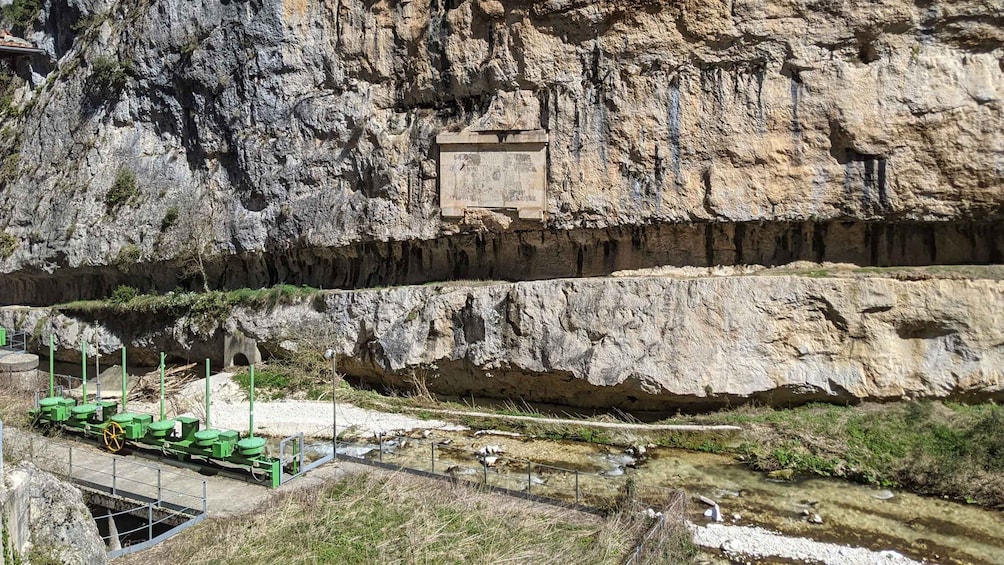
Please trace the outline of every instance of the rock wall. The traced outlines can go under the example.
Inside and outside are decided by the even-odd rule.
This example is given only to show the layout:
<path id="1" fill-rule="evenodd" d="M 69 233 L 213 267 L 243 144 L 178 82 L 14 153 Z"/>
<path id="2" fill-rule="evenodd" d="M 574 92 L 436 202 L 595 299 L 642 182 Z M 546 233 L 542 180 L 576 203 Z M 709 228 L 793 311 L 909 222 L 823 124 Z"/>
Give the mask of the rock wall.
<path id="1" fill-rule="evenodd" d="M 432 285 L 361 291 L 332 291 L 303 302 L 265 312 L 238 308 L 220 326 L 204 327 L 196 319 L 158 320 L 154 317 L 91 312 L 86 321 L 40 309 L 1 309 L 0 324 L 33 327 L 44 337 L 55 331 L 63 354 L 71 356 L 85 321 L 111 354 L 124 342 L 153 354 L 161 348 L 179 359 L 200 359 L 206 343 L 230 332 L 256 339 L 263 350 L 278 353 L 291 348 L 286 340 L 316 347 L 332 347 L 341 354 L 340 369 L 351 377 L 405 389 L 413 378 L 422 378 L 433 393 L 514 398 L 585 407 L 617 406 L 627 410 L 669 412 L 682 408 L 707 408 L 755 400 L 772 405 L 819 400 L 839 402 L 924 397 L 977 400 L 1004 398 L 1004 323 L 1004 282 L 993 280 L 898 280 L 876 277 L 750 276 L 698 278 L 638 277 L 498 283 Z"/>
<path id="2" fill-rule="evenodd" d="M 891 225 L 907 221 L 938 229 L 942 222 L 999 223 L 1004 202 L 1004 119 L 1004 10 L 998 2 L 917 0 L 524 1 L 472 0 L 308 2 L 301 0 L 222 2 L 204 0 L 45 0 L 40 15 L 23 32 L 50 54 L 15 66 L 27 85 L 13 89 L 0 140 L 0 271 L 6 274 L 0 303 L 47 301 L 23 289 L 55 272 L 63 282 L 94 278 L 77 286 L 80 296 L 98 295 L 121 281 L 158 289 L 200 285 L 193 265 L 215 260 L 209 278 L 217 285 L 227 266 L 257 257 L 237 283 L 252 285 L 310 271 L 314 250 L 380 265 L 391 242 L 442 242 L 462 232 L 491 240 L 499 230 L 513 233 L 504 256 L 518 253 L 517 239 L 545 238 L 569 230 L 615 230 L 694 224 L 732 231 L 744 223 L 852 222 Z M 538 129 L 549 132 L 547 204 L 544 224 L 516 221 L 489 211 L 452 222 L 439 217 L 435 136 L 442 131 Z M 495 278 L 523 278 L 515 263 L 485 254 L 473 260 L 492 263 Z M 334 271 L 326 288 L 366 281 Z M 556 261 L 572 271 L 578 257 L 563 253 Z M 987 256 L 994 243 L 972 255 Z"/>
<path id="3" fill-rule="evenodd" d="M 79 490 L 28 463 L 22 463 L 4 470 L 4 479 L 0 489 L 0 497 L 3 501 L 2 510 L 4 518 L 5 536 L 11 543 L 10 551 L 14 562 L 20 562 L 33 551 L 39 556 L 68 565 L 101 565 L 109 562 L 99 533 Z"/>

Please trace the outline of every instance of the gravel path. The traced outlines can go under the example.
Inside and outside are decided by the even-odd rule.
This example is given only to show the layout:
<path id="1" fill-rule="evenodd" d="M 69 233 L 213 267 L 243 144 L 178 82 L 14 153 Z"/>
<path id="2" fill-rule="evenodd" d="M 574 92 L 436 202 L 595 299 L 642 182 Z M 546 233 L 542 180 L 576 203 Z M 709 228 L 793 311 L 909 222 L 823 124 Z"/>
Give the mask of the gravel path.
<path id="1" fill-rule="evenodd" d="M 856 565 L 869 564 L 912 565 L 921 563 L 893 551 L 874 551 L 863 548 L 857 548 L 822 542 L 800 537 L 789 537 L 757 527 L 712 524 L 701 526 L 691 524 L 690 528 L 694 536 L 695 543 L 700 546 L 713 549 L 719 549 L 731 559 L 740 559 L 744 556 L 760 559 L 773 557 L 800 561 L 819 562 L 829 565 Z"/>

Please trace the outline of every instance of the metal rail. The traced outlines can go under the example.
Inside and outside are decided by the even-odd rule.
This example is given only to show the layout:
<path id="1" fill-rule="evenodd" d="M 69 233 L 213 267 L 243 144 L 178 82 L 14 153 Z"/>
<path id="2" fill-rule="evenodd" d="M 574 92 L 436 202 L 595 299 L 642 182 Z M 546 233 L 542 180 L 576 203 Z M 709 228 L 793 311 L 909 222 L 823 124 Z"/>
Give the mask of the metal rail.
<path id="1" fill-rule="evenodd" d="M 204 520 L 208 514 L 207 493 L 207 480 L 201 480 L 115 456 L 108 456 L 85 449 L 87 455 L 110 461 L 110 465 L 90 466 L 80 462 L 81 457 L 74 458 L 74 447 L 69 445 L 66 453 L 65 466 L 47 454 L 37 454 L 34 449 L 30 450 L 30 460 L 40 468 L 59 474 L 65 473 L 71 482 L 88 491 L 112 496 L 116 499 L 136 503 L 131 508 L 111 514 L 112 519 L 123 514 L 146 515 L 146 522 L 143 526 L 117 534 L 118 548 L 106 551 L 110 559 L 149 548 Z M 146 541 L 122 546 L 122 542 L 131 534 L 144 530 L 148 533 Z M 172 488 L 166 485 L 194 481 L 201 492 Z M 160 534 L 154 535 L 155 526 L 178 520 L 182 521 Z M 102 537 L 108 547 L 112 540 L 110 534 Z M 167 513 L 157 520 L 155 513 Z M 142 480 L 144 474 L 151 478 Z"/>
<path id="2" fill-rule="evenodd" d="M 491 455 L 423 439 L 405 439 L 409 443 L 428 446 L 428 465 L 421 464 L 425 456 L 414 457 L 400 462 L 386 462 L 387 457 L 397 454 L 394 447 L 378 432 L 376 445 L 339 443 L 338 457 L 373 466 L 435 478 L 478 483 L 494 491 L 527 499 L 593 512 L 614 506 L 617 501 L 629 498 L 657 507 L 665 507 L 674 512 L 678 511 L 675 500 L 686 500 L 686 494 L 681 490 L 649 485 L 634 485 L 628 493 L 627 482 L 612 476 L 535 462 L 530 460 L 510 457 L 501 454 Z M 453 454 L 453 459 L 474 460 L 471 467 L 452 466 L 444 468 L 442 457 L 445 452 Z M 366 456 L 375 451 L 375 459 Z M 513 472 L 500 472 L 499 469 L 507 469 Z M 490 465 L 488 457 L 494 458 Z M 682 505 L 679 509 L 682 520 Z"/>

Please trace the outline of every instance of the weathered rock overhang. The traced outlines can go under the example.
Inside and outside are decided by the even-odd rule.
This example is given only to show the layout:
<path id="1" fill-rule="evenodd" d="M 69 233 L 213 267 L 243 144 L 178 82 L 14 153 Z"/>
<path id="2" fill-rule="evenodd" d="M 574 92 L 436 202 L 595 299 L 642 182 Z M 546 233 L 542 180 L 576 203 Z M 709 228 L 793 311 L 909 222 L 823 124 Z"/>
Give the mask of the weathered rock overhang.
<path id="1" fill-rule="evenodd" d="M 307 285 L 323 289 L 354 289 L 465 280 L 515 281 L 604 276 L 616 271 L 662 266 L 781 265 L 800 260 L 857 264 L 861 266 L 907 266 L 953 264 L 987 264 L 1004 262 L 1004 224 L 997 221 L 886 223 L 851 221 L 657 224 L 566 230 L 537 230 L 467 233 L 426 240 L 376 241 L 335 248 L 295 247 L 217 257 L 204 264 L 211 289 L 261 288 L 280 284 Z M 164 260 L 160 262 L 82 267 L 58 267 L 53 272 L 27 271 L 0 274 L 0 305 L 20 304 L 41 306 L 77 300 L 108 297 L 118 285 L 131 285 L 145 292 L 166 292 L 177 288 L 200 289 L 201 282 L 190 266 Z"/>
<path id="2" fill-rule="evenodd" d="M 846 270 L 846 274 L 798 276 L 776 274 L 680 278 L 664 276 L 605 277 L 515 282 L 469 282 L 348 291 L 329 291 L 291 304 L 262 308 L 237 307 L 226 317 L 208 324 L 197 316 L 126 315 L 114 308 L 75 314 L 23 308 L 0 308 L 0 324 L 57 337 L 58 355 L 72 355 L 81 335 L 101 342 L 108 354 L 127 344 L 131 359 L 151 359 L 158 350 L 179 361 L 219 354 L 222 335 L 238 333 L 256 341 L 264 354 L 319 355 L 318 348 L 335 349 L 342 373 L 369 384 L 403 389 L 424 388 L 437 394 L 513 399 L 600 409 L 616 407 L 634 412 L 666 412 L 712 408 L 754 401 L 775 406 L 813 401 L 848 402 L 910 398 L 944 398 L 970 401 L 1004 398 L 1004 332 L 997 313 L 1004 309 L 1004 280 L 918 276 L 903 280 Z"/>

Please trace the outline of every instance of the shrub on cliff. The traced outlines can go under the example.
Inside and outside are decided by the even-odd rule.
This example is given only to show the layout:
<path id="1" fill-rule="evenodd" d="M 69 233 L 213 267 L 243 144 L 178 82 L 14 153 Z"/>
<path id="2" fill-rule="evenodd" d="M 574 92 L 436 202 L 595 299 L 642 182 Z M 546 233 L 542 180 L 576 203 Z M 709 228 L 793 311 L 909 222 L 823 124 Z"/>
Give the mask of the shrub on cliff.
<path id="1" fill-rule="evenodd" d="M 6 22 L 8 22 L 14 31 L 23 31 L 39 14 L 41 7 L 41 0 L 15 0 L 9 5 L 5 6 L 0 10 Z"/>
<path id="2" fill-rule="evenodd" d="M 17 238 L 5 231 L 0 231 L 0 260 L 6 259 L 10 257 L 19 245 L 19 242 Z"/>
<path id="3" fill-rule="evenodd" d="M 139 190 L 135 175 L 131 170 L 123 168 L 119 170 L 115 181 L 105 196 L 106 209 L 110 213 L 114 211 L 139 195 Z"/>

